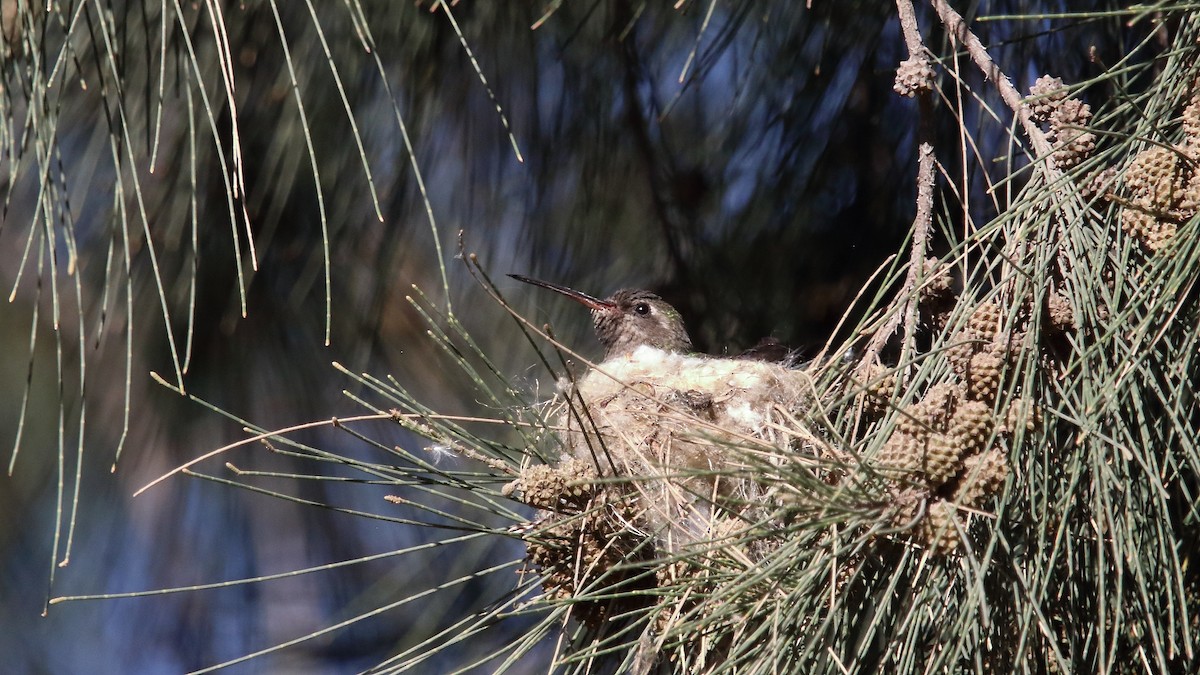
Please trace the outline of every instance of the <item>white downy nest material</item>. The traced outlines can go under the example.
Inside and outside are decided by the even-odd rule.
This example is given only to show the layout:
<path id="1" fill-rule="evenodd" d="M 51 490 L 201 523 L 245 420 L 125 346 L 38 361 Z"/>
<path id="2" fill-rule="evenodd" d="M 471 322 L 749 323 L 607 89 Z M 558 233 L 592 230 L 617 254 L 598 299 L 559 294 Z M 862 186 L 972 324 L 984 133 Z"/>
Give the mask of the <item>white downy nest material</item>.
<path id="1" fill-rule="evenodd" d="M 806 371 L 760 361 L 683 355 L 643 346 L 628 355 L 609 359 L 595 366 L 573 385 L 563 386 L 566 401 L 561 422 L 570 455 L 595 465 L 601 475 L 628 478 L 640 493 L 645 516 L 639 526 L 650 527 L 669 552 L 691 543 L 710 539 L 718 517 L 758 520 L 770 498 L 758 479 L 781 461 L 808 436 L 798 422 L 812 391 Z"/>

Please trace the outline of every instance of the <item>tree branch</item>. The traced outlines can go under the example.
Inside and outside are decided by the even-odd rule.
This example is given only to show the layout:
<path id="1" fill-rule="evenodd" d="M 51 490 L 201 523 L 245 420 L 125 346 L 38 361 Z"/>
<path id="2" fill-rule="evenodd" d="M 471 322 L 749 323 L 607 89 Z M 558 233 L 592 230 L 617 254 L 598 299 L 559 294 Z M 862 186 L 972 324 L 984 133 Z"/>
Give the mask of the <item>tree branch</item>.
<path id="1" fill-rule="evenodd" d="M 931 4 L 948 32 L 962 43 L 968 54 L 987 79 L 993 81 L 1003 101 L 1014 112 L 1033 148 L 1038 159 L 1048 159 L 1052 151 L 1051 145 L 1038 125 L 1033 121 L 1031 108 L 1025 103 L 1024 98 L 1003 72 L 995 63 L 981 42 L 970 30 L 965 19 L 952 8 L 946 0 L 931 0 Z M 1045 161 L 1043 168 L 1049 172 L 1057 173 L 1057 169 Z"/>
<path id="2" fill-rule="evenodd" d="M 932 219 L 935 158 L 932 141 L 932 81 L 929 86 L 914 91 L 919 107 L 919 136 L 916 213 L 913 224 L 913 239 L 906 279 L 898 295 L 900 305 L 888 320 L 873 336 L 866 349 L 864 363 L 878 362 L 880 353 L 903 319 L 905 341 L 901 351 L 907 352 L 914 334 L 918 308 L 914 298 L 914 292 L 921 282 Z M 919 31 L 912 0 L 897 0 L 897 8 L 903 36 L 911 62 L 919 57 L 924 59 L 927 51 Z"/>

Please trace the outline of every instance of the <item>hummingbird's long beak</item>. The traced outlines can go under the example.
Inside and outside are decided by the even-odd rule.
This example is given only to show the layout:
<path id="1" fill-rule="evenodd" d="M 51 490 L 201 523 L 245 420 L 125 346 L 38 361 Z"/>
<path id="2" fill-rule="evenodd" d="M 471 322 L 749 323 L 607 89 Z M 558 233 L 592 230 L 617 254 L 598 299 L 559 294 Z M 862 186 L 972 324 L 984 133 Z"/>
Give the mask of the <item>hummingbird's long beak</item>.
<path id="1" fill-rule="evenodd" d="M 594 310 L 608 311 L 616 309 L 616 305 L 607 301 L 599 299 L 568 287 L 516 274 L 508 274 L 511 278 L 560 293 Z"/>

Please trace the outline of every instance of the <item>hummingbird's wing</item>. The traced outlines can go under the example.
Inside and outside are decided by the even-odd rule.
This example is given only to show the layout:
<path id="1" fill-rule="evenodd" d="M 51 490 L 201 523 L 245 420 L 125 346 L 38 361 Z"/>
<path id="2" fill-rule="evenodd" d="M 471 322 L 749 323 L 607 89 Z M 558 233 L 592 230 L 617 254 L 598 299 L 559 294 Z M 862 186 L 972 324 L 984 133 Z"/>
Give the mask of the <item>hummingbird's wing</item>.
<path id="1" fill-rule="evenodd" d="M 752 347 L 738 354 L 734 358 L 745 360 L 751 360 L 786 364 L 794 361 L 796 355 L 794 351 L 774 337 L 765 337 Z"/>

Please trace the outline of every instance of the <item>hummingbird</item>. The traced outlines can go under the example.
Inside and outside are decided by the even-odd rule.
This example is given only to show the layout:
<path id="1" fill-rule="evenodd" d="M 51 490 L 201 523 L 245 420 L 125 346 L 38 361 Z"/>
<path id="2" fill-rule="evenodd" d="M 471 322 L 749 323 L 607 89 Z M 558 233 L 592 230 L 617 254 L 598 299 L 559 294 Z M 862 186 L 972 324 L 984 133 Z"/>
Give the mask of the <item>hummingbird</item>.
<path id="1" fill-rule="evenodd" d="M 679 312 L 659 296 L 647 290 L 637 289 L 621 289 L 605 299 L 600 299 L 568 287 L 516 274 L 508 274 L 514 279 L 557 292 L 591 309 L 596 336 L 605 348 L 605 359 L 628 355 L 641 346 L 653 347 L 667 352 L 686 354 L 694 352 L 693 346 Z"/>

